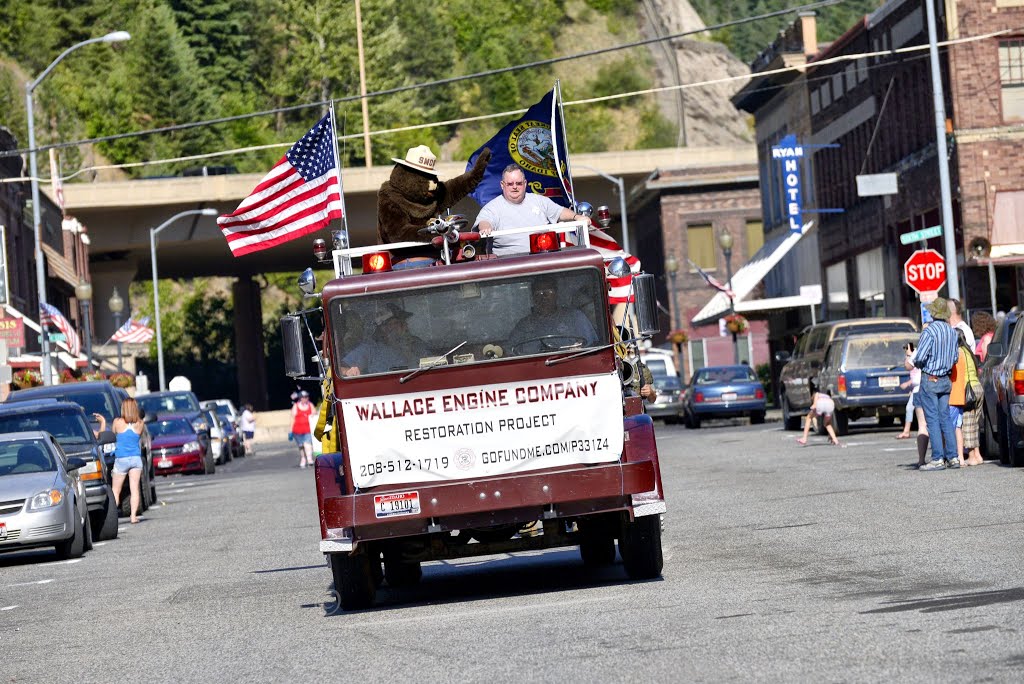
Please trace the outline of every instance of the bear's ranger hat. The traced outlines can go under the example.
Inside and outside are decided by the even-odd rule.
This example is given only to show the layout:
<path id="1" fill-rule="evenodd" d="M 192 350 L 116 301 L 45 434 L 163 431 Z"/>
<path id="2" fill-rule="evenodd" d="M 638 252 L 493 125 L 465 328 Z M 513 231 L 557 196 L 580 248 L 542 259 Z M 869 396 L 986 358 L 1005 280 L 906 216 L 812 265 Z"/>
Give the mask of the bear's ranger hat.
<path id="1" fill-rule="evenodd" d="M 405 159 L 392 158 L 395 162 L 425 173 L 431 174 L 435 173 L 436 156 L 431 151 L 429 147 L 425 145 L 421 145 L 409 149 Z"/>

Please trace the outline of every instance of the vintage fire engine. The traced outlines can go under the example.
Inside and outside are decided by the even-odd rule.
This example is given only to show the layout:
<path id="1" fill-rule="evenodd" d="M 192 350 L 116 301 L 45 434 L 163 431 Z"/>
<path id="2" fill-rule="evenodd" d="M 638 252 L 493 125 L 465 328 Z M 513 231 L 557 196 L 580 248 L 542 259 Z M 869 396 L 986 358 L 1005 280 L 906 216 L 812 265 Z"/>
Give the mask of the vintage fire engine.
<path id="1" fill-rule="evenodd" d="M 392 256 L 411 243 L 333 250 L 336 277 L 319 294 L 322 305 L 281 319 L 288 375 L 309 380 L 326 378 L 338 452 L 318 456 L 315 471 L 321 537 L 341 606 L 347 610 L 371 605 L 381 582 L 398 588 L 418 582 L 424 561 L 578 545 L 585 565 L 608 565 L 615 561 L 616 541 L 628 577 L 651 578 L 662 574 L 661 514 L 666 512 L 652 420 L 643 413 L 641 400 L 624 389 L 635 368 L 624 350 L 657 331 L 653 275 L 634 275 L 632 311 L 618 325 L 610 314 L 607 274 L 629 274 L 622 258 L 607 263 L 589 244 L 589 220 L 515 230 L 529 235 L 530 254 L 474 261 L 463 219 L 437 218 L 427 230 L 444 253 L 437 266 L 398 270 L 391 267 Z M 317 351 L 309 319 L 323 314 L 323 349 Z M 306 296 L 317 296 L 311 269 L 298 280 Z M 322 377 L 308 376 L 305 362 L 312 350 Z M 362 258 L 362 274 L 352 275 L 351 259 Z M 313 250 L 327 256 L 322 240 Z"/>

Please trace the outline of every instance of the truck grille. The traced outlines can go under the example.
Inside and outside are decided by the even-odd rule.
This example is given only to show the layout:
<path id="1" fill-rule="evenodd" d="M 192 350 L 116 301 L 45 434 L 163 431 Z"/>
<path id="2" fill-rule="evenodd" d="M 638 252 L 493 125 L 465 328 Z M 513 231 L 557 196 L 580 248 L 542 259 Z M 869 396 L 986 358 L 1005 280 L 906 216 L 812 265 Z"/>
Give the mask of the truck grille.
<path id="1" fill-rule="evenodd" d="M 21 510 L 24 505 L 25 501 L 24 499 L 16 499 L 18 500 L 0 501 L 0 516 L 13 514 Z"/>

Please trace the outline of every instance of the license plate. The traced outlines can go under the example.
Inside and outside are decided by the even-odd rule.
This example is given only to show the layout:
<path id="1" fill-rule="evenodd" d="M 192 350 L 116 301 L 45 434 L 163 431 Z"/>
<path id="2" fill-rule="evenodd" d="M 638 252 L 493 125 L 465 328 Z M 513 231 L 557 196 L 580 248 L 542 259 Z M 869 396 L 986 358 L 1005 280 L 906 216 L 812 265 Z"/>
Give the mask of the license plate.
<path id="1" fill-rule="evenodd" d="M 900 383 L 899 376 L 884 376 L 878 378 L 878 386 L 881 388 L 891 388 L 898 387 Z"/>
<path id="2" fill-rule="evenodd" d="M 168 468 L 173 466 L 173 462 L 167 459 L 162 459 L 156 464 L 160 468 Z"/>
<path id="3" fill-rule="evenodd" d="M 721 397 L 723 401 L 734 401 L 737 399 L 737 395 L 734 391 L 729 393 L 722 393 Z"/>
<path id="4" fill-rule="evenodd" d="M 6 539 L 7 535 L 7 526 L 5 522 L 0 522 L 0 540 Z"/>
<path id="5" fill-rule="evenodd" d="M 420 513 L 420 503 L 418 491 L 400 493 L 376 495 L 374 497 L 375 517 L 382 518 L 397 516 L 412 515 Z"/>

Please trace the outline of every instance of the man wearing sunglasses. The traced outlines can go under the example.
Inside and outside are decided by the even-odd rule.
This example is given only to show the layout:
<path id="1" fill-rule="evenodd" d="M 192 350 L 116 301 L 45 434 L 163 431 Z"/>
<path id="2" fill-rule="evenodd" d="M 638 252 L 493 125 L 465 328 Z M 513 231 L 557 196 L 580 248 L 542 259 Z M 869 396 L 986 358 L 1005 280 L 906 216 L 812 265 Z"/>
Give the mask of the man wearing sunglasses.
<path id="1" fill-rule="evenodd" d="M 501 183 L 502 195 L 493 199 L 484 206 L 478 216 L 475 228 L 485 237 L 493 236 L 493 254 L 501 256 L 529 252 L 529 234 L 501 235 L 502 230 L 543 225 L 563 221 L 573 221 L 585 218 L 568 208 L 560 206 L 545 196 L 527 192 L 525 176 L 518 164 L 510 164 L 503 170 Z"/>

